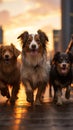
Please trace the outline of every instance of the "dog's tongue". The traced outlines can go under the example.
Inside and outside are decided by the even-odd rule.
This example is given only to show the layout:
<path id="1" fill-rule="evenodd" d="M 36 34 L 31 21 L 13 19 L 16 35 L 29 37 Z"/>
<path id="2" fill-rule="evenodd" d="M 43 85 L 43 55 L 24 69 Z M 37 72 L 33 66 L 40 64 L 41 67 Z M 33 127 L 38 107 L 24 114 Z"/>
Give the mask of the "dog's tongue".
<path id="1" fill-rule="evenodd" d="M 66 74 L 67 72 L 66 68 L 62 68 L 62 71 L 61 69 L 62 74 Z"/>
<path id="2" fill-rule="evenodd" d="M 38 51 L 37 53 L 37 50 L 33 50 L 29 53 L 32 55 L 37 55 Z"/>

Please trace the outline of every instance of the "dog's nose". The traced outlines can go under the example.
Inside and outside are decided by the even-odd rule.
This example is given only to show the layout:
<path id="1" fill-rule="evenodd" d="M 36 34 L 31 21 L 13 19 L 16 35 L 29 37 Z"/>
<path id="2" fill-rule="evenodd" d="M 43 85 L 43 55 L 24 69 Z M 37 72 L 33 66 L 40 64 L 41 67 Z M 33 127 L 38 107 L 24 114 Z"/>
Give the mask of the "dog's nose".
<path id="1" fill-rule="evenodd" d="M 64 62 L 63 67 L 66 67 L 66 64 Z"/>
<path id="2" fill-rule="evenodd" d="M 6 53 L 5 58 L 9 58 L 9 54 L 8 56 Z"/>
<path id="3" fill-rule="evenodd" d="M 36 45 L 34 43 L 32 46 L 32 49 L 36 49 Z"/>

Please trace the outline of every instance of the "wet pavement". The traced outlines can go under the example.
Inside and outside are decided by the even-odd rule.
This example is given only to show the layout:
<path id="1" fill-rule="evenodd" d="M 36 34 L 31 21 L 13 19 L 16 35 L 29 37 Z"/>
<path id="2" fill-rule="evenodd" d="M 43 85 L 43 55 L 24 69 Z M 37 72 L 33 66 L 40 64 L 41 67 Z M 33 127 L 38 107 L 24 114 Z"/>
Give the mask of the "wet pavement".
<path id="1" fill-rule="evenodd" d="M 29 106 L 31 105 L 26 102 L 25 90 L 21 85 L 21 87 L 18 97 L 19 95 L 19 99 L 18 99 L 15 104 L 10 104 L 10 102 L 7 102 L 6 99 L 1 96 L 0 97 L 0 130 L 73 130 L 73 92 L 71 92 L 71 96 L 70 100 L 66 100 L 63 94 L 63 105 L 61 106 L 57 106 L 56 104 L 52 103 L 52 101 L 48 96 L 48 89 L 46 90 L 44 102 L 41 106 Z"/>

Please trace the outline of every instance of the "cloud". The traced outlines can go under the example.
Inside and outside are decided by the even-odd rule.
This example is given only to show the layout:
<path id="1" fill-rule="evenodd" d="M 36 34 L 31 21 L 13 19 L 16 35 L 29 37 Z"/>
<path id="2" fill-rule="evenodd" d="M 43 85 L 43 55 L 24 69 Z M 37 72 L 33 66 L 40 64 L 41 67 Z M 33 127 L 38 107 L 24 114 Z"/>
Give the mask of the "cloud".
<path id="1" fill-rule="evenodd" d="M 59 24 L 60 22 L 60 12 L 58 11 L 54 11 L 54 9 L 52 13 L 51 10 L 47 8 L 44 8 L 42 11 L 42 8 L 40 8 L 36 6 L 36 7 L 31 10 L 31 9 L 26 12 L 25 11 L 21 14 L 16 16 L 11 17 L 10 21 L 10 25 L 9 23 L 7 24 L 8 28 L 12 28 L 10 29 L 15 28 L 24 27 L 22 28 L 27 27 L 31 26 L 29 27 L 33 26 L 33 28 L 37 26 L 38 27 L 42 27 L 46 25 L 50 25 L 48 29 L 52 26 L 54 27 L 55 25 L 56 27 L 61 24 Z M 56 26 L 54 20 L 56 20 L 57 25 L 56 23 Z"/>
<path id="2" fill-rule="evenodd" d="M 45 5 L 56 6 L 56 7 L 60 6 L 60 0 L 34 0 L 33 3 L 35 4 L 36 3 L 40 3 L 45 6 Z M 31 0 L 25 0 L 31 2 L 33 1 Z"/>
<path id="3" fill-rule="evenodd" d="M 38 1 L 35 0 L 34 7 L 36 7 L 31 9 L 30 8 L 29 13 L 33 15 L 35 14 L 35 16 L 38 15 L 44 16 L 48 14 L 60 12 L 60 3 L 56 0 L 56 3 L 55 1 L 45 0 L 46 1 L 42 0 L 36 0 Z"/>
<path id="4" fill-rule="evenodd" d="M 33 3 L 34 6 L 33 7 L 35 7 L 35 8 L 32 8 L 32 10 L 29 11 L 32 12 L 34 10 L 34 13 L 36 13 L 38 11 L 39 13 L 45 14 L 45 11 L 47 14 L 50 11 L 50 12 L 59 11 L 60 10 L 60 0 L 34 0 Z M 28 1 L 31 1 L 32 4 L 32 0 L 28 0 Z M 37 7 L 37 8 L 36 8 Z"/>
<path id="5" fill-rule="evenodd" d="M 4 10 L 5 11 L 1 11 L 0 14 L 0 25 L 3 25 L 8 23 L 10 19 L 10 16 L 8 11 Z"/>
<path id="6" fill-rule="evenodd" d="M 36 2 L 41 3 L 41 5 L 43 5 L 46 6 L 44 5 L 52 7 L 57 8 L 60 6 L 60 0 L 33 0 Z"/>
<path id="7" fill-rule="evenodd" d="M 1 4 L 3 0 L 0 0 L 0 2 Z"/>
<path id="8" fill-rule="evenodd" d="M 10 25 L 11 27 L 15 26 L 13 27 L 17 26 L 17 27 L 21 25 L 22 27 L 23 25 L 26 26 L 32 23 L 33 25 L 33 23 L 38 21 L 42 21 L 42 19 L 45 19 L 46 20 L 47 15 L 49 18 L 50 14 L 51 16 L 55 14 L 58 15 L 60 12 L 60 0 L 54 0 L 56 1 L 52 0 L 51 1 L 49 0 L 33 0 L 35 1 L 29 0 L 25 0 L 25 3 L 28 3 L 28 7 L 30 7 L 26 10 L 25 10 L 26 4 L 22 4 L 24 5 L 24 11 L 22 12 L 21 13 L 21 9 L 19 9 L 19 4 L 18 3 L 17 10 L 20 10 L 21 15 L 20 13 L 20 15 L 13 16 L 15 17 L 10 17 L 8 12 L 6 12 L 6 14 L 2 12 L 0 13 L 4 15 L 1 15 L 0 19 L 2 19 L 0 23 L 5 23 L 6 25 L 7 21 L 8 21 L 9 21 L 9 18 L 11 18 L 10 20 Z M 14 9 L 11 9 L 13 8 L 11 4 L 11 8 L 9 8 L 14 11 Z M 6 22 L 4 21 L 4 17 L 6 17 Z M 6 1 L 10 1 L 8 0 L 3 0 Z M 9 27 L 9 22 L 8 25 Z M 18 0 L 14 0 L 16 1 Z M 15 5 L 14 7 L 16 7 Z M 8 20 L 7 19 L 8 17 Z"/>
<path id="9" fill-rule="evenodd" d="M 55 2 L 52 0 L 51 1 L 49 0 L 44 1 L 46 0 L 34 0 L 33 3 L 29 5 L 31 6 L 30 7 L 27 11 L 24 11 L 23 13 L 12 18 L 12 22 L 11 22 L 13 26 L 14 23 L 14 26 L 21 26 L 19 25 L 24 26 L 25 26 L 35 23 L 39 21 L 39 22 L 44 20 L 42 19 L 45 19 L 44 23 L 47 19 L 45 18 L 47 17 L 56 15 L 55 16 L 55 17 L 59 15 L 60 15 L 60 6 L 59 8 L 60 4 L 60 0 L 56 0 Z M 30 0 L 30 3 L 33 1 Z M 28 1 L 29 1 L 29 0 L 26 0 Z"/>
<path id="10" fill-rule="evenodd" d="M 0 2 L 8 2 L 11 1 L 9 2 L 14 1 L 16 0 L 0 0 Z"/>

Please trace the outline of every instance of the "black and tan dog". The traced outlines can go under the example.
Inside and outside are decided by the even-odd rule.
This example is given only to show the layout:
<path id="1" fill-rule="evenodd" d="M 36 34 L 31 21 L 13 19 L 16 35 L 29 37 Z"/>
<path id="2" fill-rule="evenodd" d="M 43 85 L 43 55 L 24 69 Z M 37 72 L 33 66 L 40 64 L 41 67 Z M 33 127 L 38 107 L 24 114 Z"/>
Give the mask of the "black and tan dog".
<path id="1" fill-rule="evenodd" d="M 20 54 L 20 52 L 12 43 L 11 45 L 7 45 L 3 46 L 3 44 L 0 48 L 0 88 L 2 96 L 6 96 L 9 100 L 10 99 L 11 102 L 14 102 L 16 100 L 17 96 L 20 86 L 20 65 L 17 59 L 17 58 Z M 9 85 L 12 87 L 11 96 L 8 88 L 8 87 Z"/>
<path id="2" fill-rule="evenodd" d="M 22 60 L 21 75 L 22 81 L 24 86 L 25 86 L 27 101 L 31 103 L 33 103 L 34 101 L 34 91 L 37 87 L 37 90 L 38 88 L 35 100 L 35 103 L 37 105 L 41 104 L 41 99 L 42 95 L 45 91 L 45 89 L 47 85 L 48 82 L 49 68 L 50 67 L 47 61 L 47 52 L 46 47 L 48 40 L 48 38 L 44 32 L 40 30 L 38 30 L 36 34 L 30 34 L 26 31 L 21 34 L 21 35 L 17 38 L 21 40 L 22 48 Z"/>
<path id="3" fill-rule="evenodd" d="M 69 53 L 57 52 L 54 56 L 53 60 L 52 61 L 50 73 L 49 79 L 50 91 L 50 97 L 51 95 L 51 86 L 53 86 L 54 90 L 54 102 L 55 100 L 57 104 L 62 104 L 62 97 L 61 99 L 62 93 L 62 88 L 66 88 L 66 91 L 65 96 L 68 100 L 70 96 L 70 90 L 71 86 L 70 88 L 72 81 L 72 69 L 73 57 L 71 53 Z"/>

